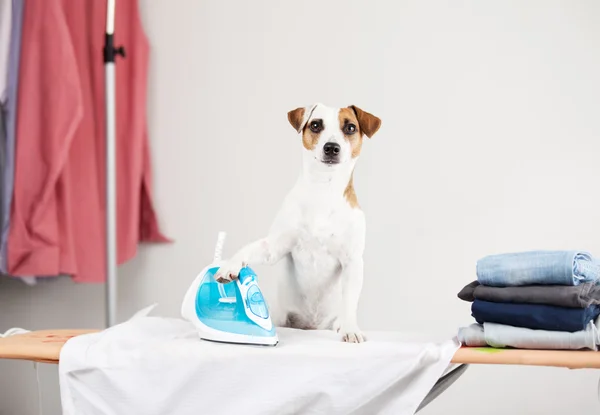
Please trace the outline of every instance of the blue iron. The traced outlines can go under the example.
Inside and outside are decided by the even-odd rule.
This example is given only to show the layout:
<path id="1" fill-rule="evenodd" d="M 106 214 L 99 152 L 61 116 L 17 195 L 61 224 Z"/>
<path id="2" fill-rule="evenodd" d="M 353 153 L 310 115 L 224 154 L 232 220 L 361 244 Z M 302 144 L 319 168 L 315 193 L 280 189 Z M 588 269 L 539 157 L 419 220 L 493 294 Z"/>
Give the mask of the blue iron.
<path id="1" fill-rule="evenodd" d="M 276 346 L 278 342 L 278 338 L 270 317 L 268 306 L 258 285 L 256 273 L 250 267 L 244 267 L 240 272 L 239 277 L 235 282 L 224 284 L 217 282 L 214 277 L 218 269 L 226 233 L 220 232 L 218 238 L 213 262 L 199 273 L 188 290 L 184 298 L 181 311 L 182 317 L 192 323 L 197 329 L 201 339 L 211 341 L 229 343 Z"/>

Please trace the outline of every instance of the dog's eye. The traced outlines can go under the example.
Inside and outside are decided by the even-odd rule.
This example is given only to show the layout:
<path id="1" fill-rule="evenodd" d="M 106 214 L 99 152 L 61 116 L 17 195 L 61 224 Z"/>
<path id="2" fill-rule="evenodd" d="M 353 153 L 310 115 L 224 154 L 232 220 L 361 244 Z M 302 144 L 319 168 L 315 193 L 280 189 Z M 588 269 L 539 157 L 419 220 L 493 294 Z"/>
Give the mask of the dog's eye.
<path id="1" fill-rule="evenodd" d="M 354 134 L 356 131 L 356 126 L 353 124 L 346 124 L 344 127 L 344 133 L 348 135 Z"/>
<path id="2" fill-rule="evenodd" d="M 321 131 L 322 127 L 322 125 L 320 121 L 316 120 L 311 122 L 309 127 L 312 132 L 317 133 Z"/>

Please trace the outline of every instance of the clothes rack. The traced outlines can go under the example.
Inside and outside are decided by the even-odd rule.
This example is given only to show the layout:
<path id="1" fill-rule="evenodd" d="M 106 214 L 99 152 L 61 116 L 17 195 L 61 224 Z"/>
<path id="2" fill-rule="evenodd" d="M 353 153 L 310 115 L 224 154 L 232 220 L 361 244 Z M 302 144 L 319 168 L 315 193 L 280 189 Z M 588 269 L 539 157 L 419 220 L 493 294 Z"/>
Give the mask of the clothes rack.
<path id="1" fill-rule="evenodd" d="M 106 139 L 106 260 L 106 283 L 105 292 L 106 326 L 110 327 L 116 324 L 117 306 L 117 259 L 116 210 L 116 93 L 115 70 L 116 57 L 120 55 L 125 58 L 125 51 L 123 47 L 114 45 L 114 32 L 116 0 L 107 0 L 106 29 L 103 53 L 105 72 Z"/>

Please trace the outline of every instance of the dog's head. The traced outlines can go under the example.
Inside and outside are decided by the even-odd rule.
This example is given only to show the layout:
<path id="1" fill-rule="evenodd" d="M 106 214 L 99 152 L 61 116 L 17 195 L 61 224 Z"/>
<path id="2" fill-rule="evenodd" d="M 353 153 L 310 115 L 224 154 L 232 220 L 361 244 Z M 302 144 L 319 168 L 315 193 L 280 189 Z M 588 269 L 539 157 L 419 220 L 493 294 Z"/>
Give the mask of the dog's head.
<path id="1" fill-rule="evenodd" d="M 363 136 L 370 138 L 376 133 L 381 124 L 381 119 L 353 105 L 345 108 L 333 108 L 320 104 L 315 104 L 309 107 L 303 107 L 292 110 L 288 114 L 288 119 L 290 123 L 302 137 L 303 147 L 309 152 L 315 162 L 332 168 L 338 165 L 351 162 L 357 158 L 360 154 L 362 146 Z"/>

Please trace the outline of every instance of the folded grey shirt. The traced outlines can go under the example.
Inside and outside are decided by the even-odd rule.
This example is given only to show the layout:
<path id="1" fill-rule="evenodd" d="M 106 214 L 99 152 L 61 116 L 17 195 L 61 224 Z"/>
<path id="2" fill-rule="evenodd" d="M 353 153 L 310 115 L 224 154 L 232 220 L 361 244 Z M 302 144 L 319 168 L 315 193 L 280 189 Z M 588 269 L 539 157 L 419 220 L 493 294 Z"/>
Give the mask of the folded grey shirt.
<path id="1" fill-rule="evenodd" d="M 508 287 L 493 287 L 480 285 L 477 281 L 474 281 L 467 285 L 458 293 L 458 297 L 463 301 L 472 302 L 476 299 L 492 302 L 507 303 L 536 304 L 541 304 L 572 308 L 586 308 L 591 305 L 600 305 L 600 286 L 595 283 L 585 283 L 575 286 L 546 286 L 542 285 L 530 286 Z"/>
<path id="2" fill-rule="evenodd" d="M 509 348 L 548 350 L 576 350 L 585 349 L 596 350 L 599 341 L 597 323 L 590 322 L 585 330 L 574 332 L 565 332 L 537 330 L 486 322 L 482 325 L 476 324 L 459 329 L 458 338 L 462 345 L 469 347 L 481 347 L 490 346 L 496 348 Z"/>

